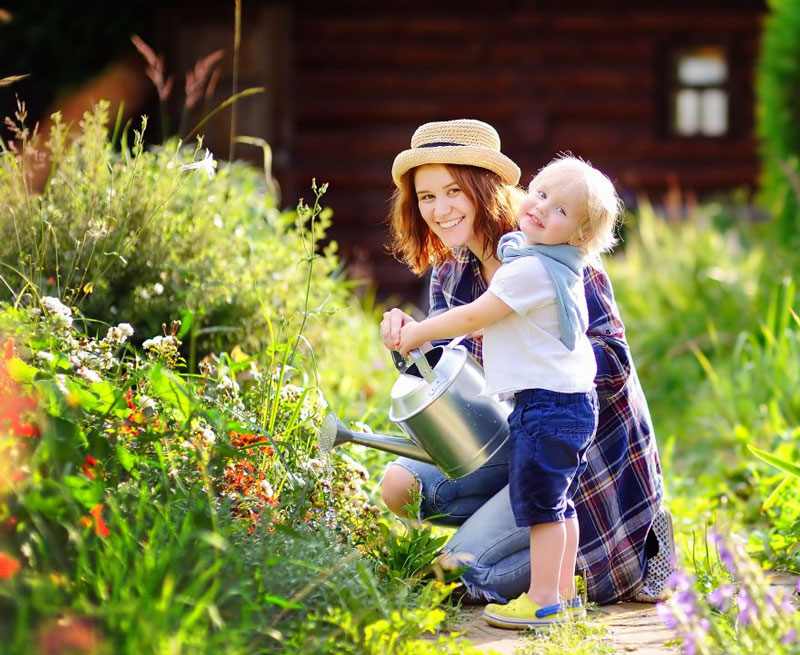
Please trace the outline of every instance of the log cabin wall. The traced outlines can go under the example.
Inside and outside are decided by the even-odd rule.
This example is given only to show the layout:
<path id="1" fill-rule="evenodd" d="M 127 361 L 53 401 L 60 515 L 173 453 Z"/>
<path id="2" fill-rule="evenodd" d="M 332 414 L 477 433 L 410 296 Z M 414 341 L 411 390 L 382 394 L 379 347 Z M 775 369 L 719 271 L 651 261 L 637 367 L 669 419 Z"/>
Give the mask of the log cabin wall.
<path id="1" fill-rule="evenodd" d="M 754 68 L 765 2 L 753 0 L 558 0 L 523 1 L 495 0 L 373 2 L 361 0 L 252 2 L 243 2 L 243 73 L 239 86 L 266 84 L 267 96 L 241 102 L 239 133 L 266 137 L 272 143 L 284 206 L 310 195 L 310 179 L 331 183 L 324 202 L 335 211 L 330 234 L 355 276 L 373 278 L 382 297 L 390 295 L 424 305 L 424 284 L 386 253 L 388 200 L 392 191 L 390 167 L 396 153 L 407 147 L 413 130 L 423 122 L 462 117 L 483 119 L 498 128 L 505 152 L 522 166 L 524 183 L 558 151 L 569 150 L 591 161 L 614 179 L 628 205 L 644 192 L 658 205 L 670 189 L 701 196 L 755 183 L 758 168 L 753 115 Z M 675 137 L 670 129 L 671 55 L 678 47 L 699 45 L 717 47 L 727 58 L 728 129 L 723 137 Z M 214 30 L 229 43 L 232 19 L 215 4 L 194 13 L 207 28 L 194 27 L 173 41 L 182 52 Z M 224 141 L 227 123 L 218 135 L 208 134 L 211 144 Z M 236 156 L 255 158 L 256 153 L 237 145 Z"/>
<path id="2" fill-rule="evenodd" d="M 331 183 L 326 200 L 335 212 L 332 233 L 346 258 L 359 261 L 375 279 L 381 292 L 419 301 L 422 285 L 385 252 L 387 200 L 392 190 L 390 167 L 396 153 L 407 147 L 413 130 L 422 122 L 460 117 L 483 119 L 498 128 L 505 152 L 522 166 L 524 183 L 557 152 L 567 149 L 591 161 L 614 178 L 628 203 L 644 192 L 657 202 L 670 187 L 702 195 L 754 183 L 757 175 L 756 145 L 753 133 L 753 77 L 763 4 L 759 2 L 467 2 L 339 3 L 305 2 L 293 18 L 291 78 L 292 97 L 291 184 L 296 194 L 314 177 Z M 717 44 L 727 53 L 729 64 L 729 134 L 718 138 L 683 138 L 669 135 L 668 54 L 682 44 Z"/>

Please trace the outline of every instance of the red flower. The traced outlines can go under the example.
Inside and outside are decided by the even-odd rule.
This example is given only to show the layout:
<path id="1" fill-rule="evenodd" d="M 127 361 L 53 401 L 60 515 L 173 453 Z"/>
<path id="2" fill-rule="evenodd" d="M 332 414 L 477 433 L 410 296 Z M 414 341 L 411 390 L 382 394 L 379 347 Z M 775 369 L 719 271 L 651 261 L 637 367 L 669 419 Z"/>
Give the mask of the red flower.
<path id="1" fill-rule="evenodd" d="M 89 511 L 94 521 L 94 530 L 97 535 L 105 538 L 110 535 L 110 531 L 102 516 L 102 512 L 103 508 L 102 504 L 97 504 Z"/>
<path id="2" fill-rule="evenodd" d="M 15 346 L 13 338 L 8 337 L 4 344 L 4 359 L 9 360 L 14 357 L 15 351 Z"/>
<path id="3" fill-rule="evenodd" d="M 4 579 L 8 579 L 14 576 L 20 568 L 20 562 L 15 558 L 3 552 L 0 552 L 0 580 Z"/>
<path id="4" fill-rule="evenodd" d="M 96 459 L 91 456 L 87 456 L 82 466 L 82 470 L 90 479 L 94 480 L 96 479 L 94 473 L 92 469 L 97 466 L 98 463 Z"/>

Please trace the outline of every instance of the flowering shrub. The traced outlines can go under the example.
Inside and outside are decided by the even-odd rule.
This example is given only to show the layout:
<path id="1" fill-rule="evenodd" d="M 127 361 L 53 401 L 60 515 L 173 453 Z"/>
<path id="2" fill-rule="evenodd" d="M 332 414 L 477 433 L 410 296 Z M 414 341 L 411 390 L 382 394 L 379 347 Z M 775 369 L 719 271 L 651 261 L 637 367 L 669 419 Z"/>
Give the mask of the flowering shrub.
<path id="1" fill-rule="evenodd" d="M 63 315 L 64 321 L 83 320 L 130 324 L 136 332 L 130 337 L 138 346 L 146 336 L 162 333 L 161 324 L 181 320 L 180 332 L 170 335 L 182 340 L 181 353 L 193 372 L 198 361 L 211 352 L 229 351 L 236 345 L 255 353 L 302 333 L 302 349 L 313 349 L 327 393 L 361 404 L 353 419 L 364 409 L 366 381 L 375 386 L 375 372 L 362 365 L 344 379 L 334 368 L 355 351 L 371 362 L 386 358 L 376 337 L 378 324 L 352 299 L 349 286 L 343 278 L 334 242 L 319 249 L 332 215 L 319 204 L 326 185 L 312 185 L 313 202 L 300 202 L 294 211 L 281 211 L 262 170 L 236 162 L 218 166 L 207 149 L 183 147 L 175 140 L 151 149 L 144 148 L 145 119 L 128 144 L 127 133 L 119 137 L 121 153 L 109 138 L 108 102 L 101 102 L 83 116 L 80 133 L 70 141 L 68 127 L 56 117 L 51 134 L 39 137 L 20 125 L 26 118 L 23 105 L 18 111 L 8 148 L 0 141 L 0 260 L 3 264 L 0 299 L 13 300 L 21 288 L 30 296 L 51 297 L 80 311 Z M 25 175 L 46 148 L 53 166 L 41 197 L 29 193 Z M 158 348 L 158 337 L 148 345 Z"/>
<path id="2" fill-rule="evenodd" d="M 800 653 L 800 614 L 796 610 L 790 592 L 779 586 L 772 586 L 769 579 L 754 561 L 749 558 L 741 547 L 725 540 L 717 533 L 712 533 L 711 539 L 724 571 L 715 585 L 705 589 L 679 570 L 670 578 L 669 585 L 673 592 L 668 601 L 657 605 L 656 610 L 662 621 L 679 639 L 685 655 L 739 654 L 768 653 L 775 655 Z"/>
<path id="3" fill-rule="evenodd" d="M 8 652 L 27 653 L 44 632 L 57 641 L 68 637 L 50 628 L 63 622 L 87 627 L 94 639 L 117 652 L 160 652 L 192 615 L 192 630 L 180 637 L 191 652 L 242 652 L 279 647 L 285 640 L 319 640 L 334 624 L 311 636 L 299 627 L 310 612 L 352 612 L 349 601 L 333 602 L 327 594 L 310 591 L 328 583 L 315 572 L 318 562 L 299 567 L 287 564 L 300 556 L 299 540 L 314 545 L 315 562 L 322 561 L 319 549 L 330 549 L 332 557 L 359 569 L 348 573 L 328 566 L 329 574 L 349 594 L 372 598 L 379 580 L 396 599 L 382 598 L 382 604 L 414 613 L 417 600 L 390 590 L 403 581 L 381 577 L 374 559 L 377 511 L 365 493 L 366 470 L 343 453 L 319 457 L 315 436 L 327 403 L 315 387 L 302 386 L 302 369 L 289 369 L 283 360 L 261 362 L 238 349 L 205 358 L 198 376 L 183 375 L 177 322 L 161 336 L 148 339 L 141 354 L 130 347 L 133 327 L 121 323 L 92 338 L 78 331 L 75 310 L 51 297 L 37 307 L 0 309 L 0 332 L 5 336 L 0 367 L 3 406 L 0 427 L 0 629 L 16 633 Z M 437 615 L 414 625 L 380 624 L 381 640 L 404 641 L 444 620 Z M 352 638 L 360 641 L 371 622 L 366 615 L 353 623 Z M 291 599 L 300 587 L 310 589 L 302 602 Z M 163 594 L 174 594 L 183 601 L 162 604 Z M 68 607 L 82 607 L 87 615 L 65 613 Z M 430 590 L 426 603 L 444 593 Z"/>

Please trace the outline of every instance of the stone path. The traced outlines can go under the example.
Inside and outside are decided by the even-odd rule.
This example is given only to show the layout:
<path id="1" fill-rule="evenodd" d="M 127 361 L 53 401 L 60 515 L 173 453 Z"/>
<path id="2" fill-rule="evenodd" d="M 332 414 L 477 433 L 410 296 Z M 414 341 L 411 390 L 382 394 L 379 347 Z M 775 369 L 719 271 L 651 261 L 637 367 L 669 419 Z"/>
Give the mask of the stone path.
<path id="1" fill-rule="evenodd" d="M 656 617 L 654 605 L 638 603 L 621 603 L 597 608 L 589 612 L 589 620 L 600 621 L 607 627 L 610 640 L 618 653 L 634 653 L 638 655 L 675 655 L 680 652 L 678 647 L 665 645 L 673 636 Z M 524 640 L 519 633 L 492 627 L 481 618 L 482 607 L 463 608 L 464 624 L 458 628 L 463 631 L 463 635 L 481 652 L 503 655 L 513 655 L 516 649 Z"/>

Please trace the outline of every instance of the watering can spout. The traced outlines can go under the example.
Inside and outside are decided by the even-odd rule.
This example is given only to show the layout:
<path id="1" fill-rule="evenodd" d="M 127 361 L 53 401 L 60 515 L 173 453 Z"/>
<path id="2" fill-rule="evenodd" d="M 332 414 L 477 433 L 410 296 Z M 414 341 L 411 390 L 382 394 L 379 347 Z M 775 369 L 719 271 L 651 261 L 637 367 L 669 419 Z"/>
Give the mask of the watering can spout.
<path id="1" fill-rule="evenodd" d="M 322 454 L 327 454 L 335 447 L 345 443 L 351 442 L 420 461 L 434 463 L 429 454 L 407 438 L 370 434 L 352 431 L 331 412 L 323 420 L 318 437 L 319 449 Z"/>

